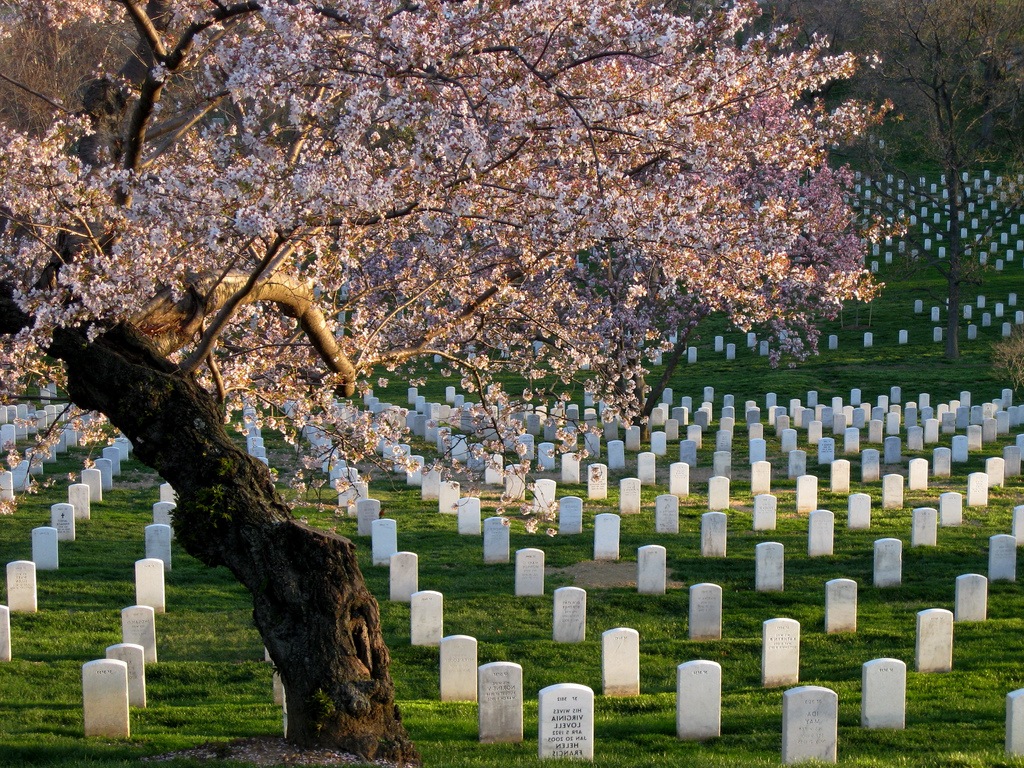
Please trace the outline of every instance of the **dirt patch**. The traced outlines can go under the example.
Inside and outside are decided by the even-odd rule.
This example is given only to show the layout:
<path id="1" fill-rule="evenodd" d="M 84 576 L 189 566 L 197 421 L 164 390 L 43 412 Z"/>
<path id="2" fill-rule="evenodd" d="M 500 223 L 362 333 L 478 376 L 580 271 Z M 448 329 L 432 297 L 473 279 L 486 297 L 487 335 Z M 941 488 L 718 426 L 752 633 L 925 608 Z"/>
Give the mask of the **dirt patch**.
<path id="1" fill-rule="evenodd" d="M 157 756 L 143 758 L 143 762 L 166 762 L 177 759 L 188 759 L 213 762 L 226 761 L 237 761 L 263 767 L 276 766 L 330 766 L 343 765 L 396 767 L 394 763 L 383 761 L 366 761 L 356 755 L 327 749 L 301 748 L 289 743 L 283 738 L 266 737 L 241 739 L 226 743 L 213 743 Z"/>
<path id="2" fill-rule="evenodd" d="M 570 577 L 574 586 L 586 589 L 615 588 L 636 588 L 637 564 L 634 562 L 606 561 L 583 561 L 564 568 L 545 568 L 546 575 L 564 575 Z M 685 587 L 685 583 L 669 580 L 666 585 L 668 589 L 679 589 Z"/>

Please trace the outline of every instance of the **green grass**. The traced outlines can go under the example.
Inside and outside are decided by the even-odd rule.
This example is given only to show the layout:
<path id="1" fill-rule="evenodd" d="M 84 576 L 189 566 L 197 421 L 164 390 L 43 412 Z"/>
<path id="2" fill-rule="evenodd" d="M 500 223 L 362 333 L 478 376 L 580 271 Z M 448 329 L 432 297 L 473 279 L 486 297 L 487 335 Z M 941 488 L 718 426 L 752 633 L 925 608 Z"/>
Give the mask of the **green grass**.
<path id="1" fill-rule="evenodd" d="M 549 575 L 544 597 L 515 598 L 512 564 L 483 565 L 481 539 L 456 535 L 456 521 L 390 476 L 378 474 L 370 485 L 386 516 L 398 519 L 399 547 L 420 553 L 419 586 L 445 594 L 445 634 L 470 634 L 479 640 L 479 662 L 513 661 L 524 666 L 526 740 L 518 745 L 479 745 L 474 704 L 438 702 L 438 649 L 409 647 L 409 606 L 388 602 L 388 570 L 370 565 L 369 540 L 356 536 L 356 521 L 312 506 L 303 512 L 312 524 L 333 528 L 357 540 L 366 581 L 378 597 L 403 719 L 429 766 L 536 766 L 536 691 L 552 683 L 576 682 L 601 690 L 600 633 L 612 627 L 631 626 L 641 633 L 641 697 L 596 699 L 596 765 L 619 768 L 654 765 L 771 766 L 780 764 L 781 690 L 760 687 L 760 624 L 773 617 L 796 618 L 802 626 L 801 682 L 828 686 L 839 692 L 839 762 L 851 766 L 1024 766 L 1003 756 L 1005 694 L 1024 685 L 1021 638 L 1024 631 L 1024 597 L 1018 584 L 990 584 L 988 622 L 955 625 L 954 670 L 946 675 L 909 675 L 906 731 L 862 731 L 859 722 L 861 664 L 886 655 L 902 659 L 913 669 L 915 613 L 923 608 L 953 608 L 954 579 L 964 572 L 986 573 L 988 536 L 1009 531 L 1013 506 L 1024 503 L 1020 477 L 991 492 L 987 509 L 966 509 L 964 526 L 939 529 L 939 547 L 911 549 L 909 542 L 911 508 L 937 505 L 939 492 L 966 488 L 966 473 L 984 468 L 980 454 L 926 491 L 907 491 L 903 510 L 881 510 L 880 483 L 860 485 L 859 457 L 851 457 L 851 492 L 868 492 L 873 500 L 871 530 L 846 530 L 846 495 L 828 492 L 828 477 L 810 455 L 807 467 L 819 476 L 819 505 L 836 513 L 835 551 L 831 557 L 806 558 L 807 516 L 792 514 L 794 493 L 773 429 L 765 428 L 779 509 L 777 531 L 752 532 L 752 499 L 741 477 L 746 458 L 742 429 L 736 431 L 727 558 L 711 560 L 699 557 L 699 520 L 706 508 L 704 475 L 693 473 L 690 498 L 681 503 L 679 535 L 653 534 L 653 496 L 666 490 L 668 460 L 659 461 L 659 489 L 644 488 L 642 515 L 622 518 L 621 560 L 634 561 L 637 547 L 658 542 L 668 549 L 669 578 L 681 584 L 662 596 L 640 596 L 628 588 L 588 589 L 588 639 L 578 646 L 551 642 L 551 590 L 571 583 L 566 574 Z M 78 541 L 60 546 L 61 570 L 38 573 L 40 613 L 12 615 L 14 661 L 0 665 L 0 764 L 111 768 L 209 741 L 281 733 L 281 712 L 272 704 L 271 671 L 251 622 L 249 598 L 224 569 L 207 569 L 177 548 L 167 582 L 168 613 L 157 618 L 159 663 L 147 669 L 149 708 L 132 712 L 132 737 L 126 741 L 82 737 L 80 666 L 120 640 L 119 609 L 134 603 L 133 562 L 144 555 L 143 530 L 158 495 L 156 478 L 132 461 L 117 486 L 78 528 Z M 976 403 L 999 395 L 1004 386 L 988 365 L 1000 320 L 974 343 L 962 338 L 963 359 L 950 363 L 932 340 L 928 309 L 943 286 L 928 275 L 905 278 L 883 265 L 887 288 L 869 309 L 851 310 L 822 331 L 840 336 L 840 346 L 794 368 L 774 368 L 745 348 L 743 334 L 713 322 L 701 330 L 699 363 L 683 367 L 672 384 L 675 393 L 700 399 L 704 385 L 736 395 L 737 405 L 773 390 L 782 405 L 815 389 L 822 403 L 857 386 L 872 401 L 898 383 L 906 400 L 929 391 L 934 405 L 970 389 Z M 704 745 L 675 739 L 675 667 L 698 657 L 720 662 L 724 672 L 722 737 Z M 77 453 L 46 469 L 57 482 L 24 501 L 16 516 L 0 518 L 0 555 L 5 561 L 30 558 L 30 530 L 49 521 L 49 505 L 65 499 L 65 476 L 80 469 L 83 454 Z M 511 548 L 541 547 L 550 566 L 565 567 L 592 558 L 593 515 L 617 509 L 619 473 L 614 473 L 606 502 L 585 502 L 583 536 L 529 535 L 513 521 Z M 687 586 L 707 581 L 723 585 L 725 614 L 722 641 L 696 643 L 687 640 Z M 829 636 L 823 632 L 824 582 L 841 576 L 859 583 L 858 632 Z M 786 551 L 785 593 L 754 592 L 754 546 L 761 541 L 781 541 Z M 871 586 L 873 541 L 892 536 L 904 540 L 903 585 L 882 591 Z M 991 305 L 1024 288 L 1020 255 L 1003 273 L 987 272 L 983 290 Z M 712 352 L 713 336 L 723 332 L 739 349 L 736 363 Z M 404 404 L 406 386 L 395 378 L 378 396 Z M 442 400 L 446 381 L 433 376 L 420 392 Z M 464 492 L 483 491 L 486 516 L 495 499 L 493 491 L 465 483 Z M 706 439 L 698 463 L 709 468 L 714 441 Z M 559 495 L 586 495 L 585 487 L 559 484 Z M 1009 435 L 984 452 L 993 456 L 1013 439 Z M 864 330 L 874 332 L 874 349 L 862 348 Z M 898 330 L 909 330 L 911 344 L 896 345 Z M 925 299 L 925 314 L 912 313 L 915 298 Z M 272 452 L 281 445 L 265 434 Z M 175 766 L 201 765 L 177 759 Z"/>

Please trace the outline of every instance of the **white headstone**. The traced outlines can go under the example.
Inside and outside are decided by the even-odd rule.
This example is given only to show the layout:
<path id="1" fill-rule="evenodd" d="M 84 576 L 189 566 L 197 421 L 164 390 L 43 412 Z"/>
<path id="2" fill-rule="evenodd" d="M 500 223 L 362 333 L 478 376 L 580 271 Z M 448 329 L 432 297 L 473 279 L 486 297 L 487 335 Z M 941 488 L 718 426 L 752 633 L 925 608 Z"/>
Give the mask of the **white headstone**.
<path id="1" fill-rule="evenodd" d="M 413 552 L 398 552 L 391 556 L 389 568 L 390 572 L 389 585 L 390 590 L 389 599 L 394 602 L 410 602 L 412 594 L 418 591 L 418 555 Z"/>
<path id="2" fill-rule="evenodd" d="M 566 759 L 593 760 L 594 754 L 594 695 L 592 689 L 585 686 L 571 683 L 563 683 L 546 687 L 538 692 L 538 755 L 541 760 L 562 758 Z"/>
<path id="3" fill-rule="evenodd" d="M 954 621 L 959 622 L 970 622 L 985 621 L 987 617 L 987 606 L 988 578 L 979 574 L 964 574 L 957 577 L 955 583 L 955 598 Z"/>
<path id="4" fill-rule="evenodd" d="M 157 524 L 145 526 L 145 552 L 146 558 L 153 558 L 160 559 L 163 563 L 166 571 L 171 571 L 171 546 L 172 530 L 169 525 Z"/>
<path id="5" fill-rule="evenodd" d="M 128 666 L 124 661 L 110 659 L 102 659 L 88 662 L 82 666 L 82 676 L 84 731 L 85 736 L 98 736 L 110 738 L 130 738 Z"/>
<path id="6" fill-rule="evenodd" d="M 723 591 L 720 585 L 708 583 L 692 584 L 689 591 L 689 607 L 688 611 L 689 627 L 688 633 L 690 640 L 714 640 L 721 639 L 722 633 L 722 599 Z"/>
<path id="7" fill-rule="evenodd" d="M 870 528 L 871 522 L 871 498 L 869 494 L 863 493 L 853 493 L 848 498 L 848 528 L 851 530 L 865 530 Z"/>
<path id="8" fill-rule="evenodd" d="M 58 529 L 48 526 L 33 528 L 31 533 L 32 551 L 32 560 L 35 564 L 36 570 L 57 570 L 59 566 L 58 541 Z"/>
<path id="9" fill-rule="evenodd" d="M 422 590 L 412 594 L 410 598 L 410 641 L 412 646 L 438 646 L 443 636 L 443 593 L 431 590 Z"/>
<path id="10" fill-rule="evenodd" d="M 755 545 L 755 589 L 759 592 L 780 592 L 784 590 L 784 545 L 777 542 L 763 542 Z"/>
<path id="11" fill-rule="evenodd" d="M 873 548 L 873 586 L 878 587 L 885 587 L 900 586 L 902 578 L 902 541 L 894 538 L 884 538 L 875 541 Z"/>
<path id="12" fill-rule="evenodd" d="M 545 554 L 543 550 L 534 548 L 516 550 L 515 565 L 515 596 L 535 596 L 544 594 L 544 574 Z"/>
<path id="13" fill-rule="evenodd" d="M 913 509 L 912 518 L 911 547 L 937 546 L 937 527 L 938 511 L 934 508 L 922 507 Z"/>
<path id="14" fill-rule="evenodd" d="M 8 607 L 4 605 L 0 605 L 0 662 L 9 662 L 12 658 L 12 650 L 10 620 L 10 611 Z"/>
<path id="15" fill-rule="evenodd" d="M 155 612 L 152 606 L 136 605 L 122 609 L 121 613 L 122 635 L 122 642 L 140 645 L 145 649 L 145 663 L 157 663 Z"/>
<path id="16" fill-rule="evenodd" d="M 477 701 L 477 668 L 478 644 L 475 638 L 465 635 L 451 635 L 441 639 L 439 645 L 440 689 L 440 701 Z"/>
<path id="17" fill-rule="evenodd" d="M 495 563 L 508 563 L 510 558 L 510 520 L 504 517 L 494 516 L 485 520 L 483 524 L 483 561 L 488 564 Z"/>
<path id="18" fill-rule="evenodd" d="M 562 497 L 559 501 L 559 524 L 558 531 L 559 535 L 574 535 L 582 533 L 582 518 L 583 502 L 580 497 L 570 496 L 568 497 Z"/>
<path id="19" fill-rule="evenodd" d="M 701 517 L 701 557 L 725 557 L 727 542 L 727 515 L 722 512 L 706 512 Z"/>
<path id="20" fill-rule="evenodd" d="M 635 696 L 640 694 L 640 659 L 639 655 L 640 639 L 638 630 L 627 628 L 613 628 L 602 633 L 602 683 L 604 695 L 618 697 Z"/>
<path id="21" fill-rule="evenodd" d="M 132 643 L 121 643 L 106 647 L 105 655 L 107 659 L 113 659 L 121 661 L 127 665 L 128 699 L 129 705 L 134 707 L 143 708 L 147 707 L 146 692 L 145 667 L 145 649 L 140 645 Z"/>
<path id="22" fill-rule="evenodd" d="M 894 729 L 901 730 L 905 728 L 906 692 L 906 663 L 895 658 L 879 658 L 862 664 L 861 727 L 873 729 Z"/>
<path id="23" fill-rule="evenodd" d="M 936 608 L 917 612 L 915 654 L 915 668 L 918 673 L 949 672 L 952 668 L 953 625 L 954 617 L 951 611 Z"/>
<path id="24" fill-rule="evenodd" d="M 722 670 L 720 664 L 713 661 L 695 660 L 677 665 L 676 712 L 676 729 L 678 739 L 701 741 L 719 737 L 721 730 L 721 704 Z"/>
<path id="25" fill-rule="evenodd" d="M 478 714 L 479 742 L 484 743 L 520 743 L 523 739 L 523 699 L 522 666 L 511 662 L 494 662 L 478 667 L 478 695 L 479 701 Z"/>
<path id="26" fill-rule="evenodd" d="M 613 513 L 602 513 L 595 516 L 594 521 L 594 560 L 619 560 L 619 543 L 620 517 Z"/>
<path id="27" fill-rule="evenodd" d="M 989 537 L 989 548 L 988 577 L 989 581 L 1016 581 L 1016 565 L 1017 545 L 1015 536 L 1004 534 L 999 534 Z"/>
<path id="28" fill-rule="evenodd" d="M 837 762 L 838 696 L 833 690 L 817 686 L 800 686 L 783 692 L 782 753 L 782 763 L 788 765 L 814 760 L 825 763 Z"/>
<path id="29" fill-rule="evenodd" d="M 163 561 L 157 558 L 147 558 L 135 561 L 135 582 L 136 604 L 151 607 L 155 613 L 164 613 L 166 609 L 165 598 L 165 577 Z"/>
<path id="30" fill-rule="evenodd" d="M 76 520 L 89 520 L 91 517 L 91 491 L 90 486 L 83 483 L 76 483 L 68 486 L 68 501 L 73 507 Z"/>
<path id="31" fill-rule="evenodd" d="M 554 591 L 553 638 L 555 642 L 575 643 L 584 641 L 586 632 L 586 604 L 587 596 L 585 590 L 575 587 L 562 587 Z"/>
<path id="32" fill-rule="evenodd" d="M 386 566 L 390 565 L 391 556 L 398 551 L 397 542 L 397 520 L 385 518 L 379 518 L 372 521 L 371 526 L 371 539 L 372 563 L 376 566 Z"/>
<path id="33" fill-rule="evenodd" d="M 76 519 L 73 506 L 67 503 L 51 504 L 51 527 L 57 530 L 58 541 L 65 541 L 70 542 L 76 540 Z"/>
<path id="34" fill-rule="evenodd" d="M 637 549 L 637 590 L 639 594 L 665 594 L 666 588 L 666 548 L 659 545 L 646 545 Z"/>
<path id="35" fill-rule="evenodd" d="M 37 613 L 36 564 L 31 561 L 13 561 L 6 564 L 7 605 L 11 613 Z"/>
<path id="36" fill-rule="evenodd" d="M 857 582 L 850 579 L 838 578 L 826 582 L 825 589 L 825 633 L 835 633 L 856 632 L 857 624 L 857 610 L 858 588 Z"/>
<path id="37" fill-rule="evenodd" d="M 828 510 L 812 510 L 809 516 L 808 539 L 808 557 L 829 556 L 833 555 L 834 537 L 834 514 Z"/>
<path id="38" fill-rule="evenodd" d="M 800 640 L 800 626 L 798 621 L 786 618 L 776 618 L 763 622 L 762 643 L 762 686 L 773 687 L 796 684 L 799 680 Z"/>
<path id="39" fill-rule="evenodd" d="M 679 497 L 672 494 L 664 494 L 658 496 L 655 501 L 655 532 L 665 534 L 677 534 L 679 530 Z"/>

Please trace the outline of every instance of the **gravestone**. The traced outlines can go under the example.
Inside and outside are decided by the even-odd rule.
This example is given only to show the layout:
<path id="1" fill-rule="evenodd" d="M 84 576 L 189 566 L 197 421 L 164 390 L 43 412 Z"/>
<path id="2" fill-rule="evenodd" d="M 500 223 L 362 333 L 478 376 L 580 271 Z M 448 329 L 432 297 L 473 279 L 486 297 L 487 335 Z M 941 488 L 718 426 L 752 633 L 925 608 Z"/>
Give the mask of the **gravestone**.
<path id="1" fill-rule="evenodd" d="M 639 483 L 643 485 L 652 485 L 656 484 L 656 454 L 653 452 L 640 452 L 637 458 L 637 474 Z"/>
<path id="2" fill-rule="evenodd" d="M 389 599 L 393 602 L 410 602 L 412 594 L 418 591 L 418 556 L 416 552 L 397 552 L 391 557 L 389 567 Z"/>
<path id="3" fill-rule="evenodd" d="M 626 515 L 639 514 L 640 510 L 641 486 L 641 481 L 637 478 L 625 478 L 620 481 L 619 515 Z"/>
<path id="4" fill-rule="evenodd" d="M 825 585 L 825 633 L 835 633 L 856 632 L 857 626 L 857 610 L 858 588 L 857 582 L 850 579 L 838 578 L 827 581 Z"/>
<path id="5" fill-rule="evenodd" d="M 813 760 L 825 763 L 837 762 L 838 722 L 838 695 L 832 690 L 817 686 L 801 686 L 787 690 L 783 693 L 782 744 L 782 762 L 786 765 L 795 764 Z"/>
<path id="6" fill-rule="evenodd" d="M 884 538 L 875 541 L 873 547 L 873 586 L 880 588 L 900 586 L 902 578 L 902 541 L 894 538 Z"/>
<path id="7" fill-rule="evenodd" d="M 906 663 L 895 658 L 879 658 L 862 664 L 861 728 L 874 729 L 890 729 L 903 730 L 905 726 L 906 694 Z"/>
<path id="8" fill-rule="evenodd" d="M 594 695 L 592 689 L 585 686 L 571 683 L 563 683 L 546 687 L 538 692 L 538 759 L 565 759 L 594 760 Z"/>
<path id="9" fill-rule="evenodd" d="M 32 561 L 35 565 L 37 571 L 42 570 L 57 570 L 59 566 L 58 539 L 59 534 L 56 528 L 48 526 L 33 528 L 31 533 Z"/>
<path id="10" fill-rule="evenodd" d="M 619 440 L 610 440 L 607 445 L 607 466 L 610 471 L 619 471 L 625 469 L 625 445 L 623 441 Z"/>
<path id="11" fill-rule="evenodd" d="M 0 662 L 9 662 L 12 658 L 12 650 L 10 620 L 10 611 L 8 607 L 4 605 L 0 605 Z"/>
<path id="12" fill-rule="evenodd" d="M 988 505 L 988 493 L 989 487 L 988 476 L 983 472 L 969 473 L 967 479 L 967 490 L 965 498 L 965 503 L 967 507 L 982 507 Z"/>
<path id="13" fill-rule="evenodd" d="M 1018 689 L 1007 694 L 1006 701 L 1005 738 L 1005 753 L 1009 756 L 1015 756 L 1024 755 L 1024 689 Z"/>
<path id="14" fill-rule="evenodd" d="M 603 464 L 590 464 L 587 469 L 588 487 L 588 498 L 591 500 L 602 500 L 607 498 L 608 467 Z"/>
<path id="15" fill-rule="evenodd" d="M 639 654 L 640 638 L 638 630 L 627 628 L 613 628 L 602 633 L 602 677 L 603 695 L 617 697 L 635 696 L 640 694 L 640 659 Z"/>
<path id="16" fill-rule="evenodd" d="M 999 534 L 989 537 L 989 544 L 988 577 L 989 581 L 1016 581 L 1016 566 L 1017 544 L 1014 536 L 1006 534 Z"/>
<path id="17" fill-rule="evenodd" d="M 932 475 L 937 478 L 946 477 L 951 477 L 951 464 L 952 454 L 950 448 L 938 447 L 933 450 L 932 469 Z"/>
<path id="18" fill-rule="evenodd" d="M 679 497 L 672 494 L 663 494 L 655 498 L 655 532 L 662 534 L 677 534 L 679 530 Z"/>
<path id="19" fill-rule="evenodd" d="M 773 687 L 796 684 L 799 680 L 800 636 L 800 625 L 796 620 L 785 618 L 775 618 L 763 622 L 762 641 L 762 687 Z"/>
<path id="20" fill-rule="evenodd" d="M 451 635 L 441 639 L 439 644 L 440 694 L 440 701 L 463 701 L 476 702 L 478 693 L 477 684 L 477 668 L 478 644 L 476 638 L 466 635 Z"/>
<path id="21" fill-rule="evenodd" d="M 850 461 L 843 459 L 838 459 L 831 462 L 830 473 L 830 491 L 833 493 L 843 493 L 848 494 L 850 491 Z"/>
<path id="22" fill-rule="evenodd" d="M 594 517 L 594 560 L 619 560 L 619 545 L 620 517 L 613 513 L 600 513 Z"/>
<path id="23" fill-rule="evenodd" d="M 36 568 L 34 561 L 13 561 L 6 564 L 7 607 L 11 613 L 37 613 L 37 603 Z"/>
<path id="24" fill-rule="evenodd" d="M 972 622 L 985 621 L 987 617 L 987 606 L 988 578 L 979 574 L 964 574 L 957 577 L 955 583 L 955 599 L 954 622 Z"/>
<path id="25" fill-rule="evenodd" d="M 866 483 L 880 480 L 880 455 L 877 449 L 864 449 L 861 453 L 861 482 Z"/>
<path id="26" fill-rule="evenodd" d="M 777 512 L 777 498 L 770 494 L 759 494 L 754 497 L 753 504 L 753 530 L 757 531 L 768 530 L 775 530 L 776 526 Z"/>
<path id="27" fill-rule="evenodd" d="M 135 574 L 135 584 L 136 604 L 151 607 L 155 613 L 164 613 L 166 609 L 165 598 L 165 575 L 163 561 L 157 558 L 145 558 L 135 562 L 134 568 Z"/>
<path id="28" fill-rule="evenodd" d="M 559 499 L 559 523 L 558 531 L 559 535 L 576 535 L 582 533 L 582 518 L 583 502 L 580 497 L 570 496 Z"/>
<path id="29" fill-rule="evenodd" d="M 533 512 L 542 519 L 549 519 L 553 514 L 557 504 L 556 497 L 557 485 L 555 481 L 550 479 L 543 478 L 535 481 L 533 492 Z"/>
<path id="30" fill-rule="evenodd" d="M 431 590 L 423 590 L 413 593 L 410 597 L 410 642 L 412 646 L 438 646 L 443 636 L 443 593 Z"/>
<path id="31" fill-rule="evenodd" d="M 958 526 L 962 524 L 963 496 L 957 492 L 945 492 L 940 495 L 939 506 L 939 523 L 943 526 Z"/>
<path id="32" fill-rule="evenodd" d="M 121 643 L 106 647 L 105 653 L 106 659 L 114 659 L 124 662 L 127 666 L 128 702 L 131 707 L 143 708 L 147 707 L 146 693 L 145 664 L 145 650 L 141 645 L 130 643 Z"/>
<path id="33" fill-rule="evenodd" d="M 373 566 L 388 566 L 392 556 L 398 551 L 397 542 L 397 520 L 385 518 L 379 518 L 371 522 L 371 540 L 372 562 Z M 479 524 L 479 514 L 476 520 Z"/>
<path id="34" fill-rule="evenodd" d="M 784 545 L 777 542 L 763 542 L 755 545 L 755 589 L 759 592 L 780 592 L 784 590 Z"/>
<path id="35" fill-rule="evenodd" d="M 689 464 L 682 462 L 673 462 L 669 468 L 669 493 L 683 499 L 689 495 Z"/>
<path id="36" fill-rule="evenodd" d="M 870 528 L 871 522 L 871 498 L 869 494 L 863 493 L 855 493 L 848 496 L 848 528 L 851 530 L 865 530 Z"/>
<path id="37" fill-rule="evenodd" d="M 495 516 L 486 519 L 483 524 L 483 560 L 485 564 L 504 563 L 510 562 L 510 521 L 503 517 Z"/>
<path id="38" fill-rule="evenodd" d="M 721 512 L 706 512 L 701 517 L 701 557 L 726 557 L 727 533 L 727 516 Z"/>
<path id="39" fill-rule="evenodd" d="M 76 520 L 74 512 L 74 508 L 71 504 L 63 503 L 51 505 L 50 527 L 57 530 L 58 541 L 64 541 L 68 542 L 75 541 L 76 537 Z"/>
<path id="40" fill-rule="evenodd" d="M 146 558 L 160 559 L 164 565 L 165 571 L 171 571 L 171 546 L 172 530 L 169 525 L 157 524 L 152 524 L 145 527 L 145 552 Z"/>
<path id="41" fill-rule="evenodd" d="M 88 662 L 82 666 L 84 736 L 97 736 L 109 738 L 130 738 L 129 708 L 128 665 L 123 661 L 112 659 L 102 659 Z"/>
<path id="42" fill-rule="evenodd" d="M 882 481 L 882 509 L 902 509 L 904 502 L 904 479 L 902 475 L 893 473 L 883 476 Z"/>
<path id="43" fill-rule="evenodd" d="M 155 612 L 151 606 L 136 605 L 122 609 L 121 614 L 122 636 L 122 642 L 140 645 L 144 648 L 146 663 L 157 663 Z"/>
<path id="44" fill-rule="evenodd" d="M 928 475 L 929 465 L 927 460 L 923 458 L 914 458 L 909 461 L 908 466 L 908 473 L 907 488 L 910 490 L 927 490 L 928 486 Z"/>
<path id="45" fill-rule="evenodd" d="M 74 509 L 74 515 L 76 520 L 89 520 L 91 517 L 91 504 L 90 500 L 91 496 L 90 486 L 83 483 L 76 483 L 68 486 L 68 503 L 72 505 Z"/>
<path id="46" fill-rule="evenodd" d="M 161 524 L 173 526 L 173 513 L 176 508 L 176 504 L 169 502 L 155 502 L 152 507 L 153 524 Z"/>
<path id="47" fill-rule="evenodd" d="M 718 511 L 730 509 L 730 481 L 728 477 L 722 476 L 712 476 L 708 482 L 708 509 L 711 511 Z"/>
<path id="48" fill-rule="evenodd" d="M 723 591 L 720 585 L 708 583 L 692 584 L 689 591 L 688 621 L 689 625 L 688 635 L 690 640 L 714 640 L 721 639 L 722 633 L 722 601 Z"/>
<path id="49" fill-rule="evenodd" d="M 721 705 L 722 671 L 720 664 L 706 660 L 696 660 L 677 665 L 676 702 L 676 725 L 677 737 L 682 740 L 703 741 L 719 737 L 721 732 Z"/>
<path id="50" fill-rule="evenodd" d="M 924 610 L 917 613 L 915 653 L 915 670 L 920 673 L 938 673 L 951 671 L 952 666 L 953 625 L 954 617 L 951 611 L 937 608 Z"/>
<path id="51" fill-rule="evenodd" d="M 515 596 L 535 596 L 544 594 L 544 572 L 545 554 L 543 550 L 535 548 L 524 548 L 516 551 L 515 566 Z"/>
<path id="52" fill-rule="evenodd" d="M 911 547 L 937 546 L 937 524 L 938 512 L 935 508 L 922 507 L 913 509 L 912 518 Z"/>
<path id="53" fill-rule="evenodd" d="M 553 637 L 554 642 L 576 643 L 585 641 L 586 632 L 586 604 L 587 596 L 585 590 L 575 587 L 562 587 L 554 590 Z"/>
<path id="54" fill-rule="evenodd" d="M 380 518 L 381 506 L 380 501 L 376 499 L 366 498 L 361 498 L 356 501 L 355 505 L 357 520 L 357 535 L 362 536 L 372 536 L 372 523 Z"/>
<path id="55" fill-rule="evenodd" d="M 646 545 L 637 549 L 637 590 L 639 594 L 665 594 L 666 588 L 666 548 L 659 545 Z"/>
<path id="56" fill-rule="evenodd" d="M 92 504 L 100 504 L 103 500 L 103 473 L 94 467 L 82 470 L 82 483 L 89 486 L 89 502 Z"/>
<path id="57" fill-rule="evenodd" d="M 523 698 L 522 667 L 516 663 L 500 661 L 480 666 L 478 670 L 478 724 L 479 742 L 484 743 L 518 743 L 523 741 Z"/>
<path id="58" fill-rule="evenodd" d="M 788 479 L 796 479 L 806 474 L 806 451 L 795 449 L 788 453 Z"/>
<path id="59" fill-rule="evenodd" d="M 796 478 L 796 511 L 798 514 L 803 513 L 809 513 L 816 509 L 818 505 L 817 482 L 817 477 L 813 475 L 808 475 L 804 474 Z"/>
<path id="60" fill-rule="evenodd" d="M 829 556 L 833 555 L 834 535 L 834 515 L 831 511 L 818 509 L 811 512 L 809 516 L 808 535 L 808 557 Z"/>

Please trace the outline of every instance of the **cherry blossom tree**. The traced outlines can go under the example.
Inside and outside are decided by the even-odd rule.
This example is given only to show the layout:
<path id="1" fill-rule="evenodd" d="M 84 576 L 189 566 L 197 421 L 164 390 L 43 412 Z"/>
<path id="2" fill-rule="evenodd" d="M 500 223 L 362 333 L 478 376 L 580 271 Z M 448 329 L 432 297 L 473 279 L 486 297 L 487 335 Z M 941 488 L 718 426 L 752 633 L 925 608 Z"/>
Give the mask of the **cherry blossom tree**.
<path id="1" fill-rule="evenodd" d="M 588 367 L 592 385 L 610 404 L 636 409 L 635 383 L 647 364 L 636 349 L 710 310 L 792 332 L 781 343 L 796 349 L 813 316 L 870 287 L 859 262 L 844 173 L 828 169 L 827 149 L 859 133 L 871 115 L 856 103 L 828 109 L 808 97 L 824 84 L 852 73 L 853 60 L 790 47 L 785 32 L 750 33 L 755 4 L 744 1 L 692 19 L 637 0 L 443 3 L 402 0 L 244 0 L 66 0 L 10 10 L 0 20 L 7 29 L 31 12 L 62 23 L 122 25 L 138 38 L 134 54 L 121 70 L 90 81 L 77 115 L 55 114 L 51 129 L 36 137 L 0 128 L 0 358 L 2 397 L 15 396 L 31 381 L 56 381 L 79 408 L 104 415 L 178 492 L 175 531 L 183 548 L 206 563 L 228 567 L 253 595 L 255 622 L 282 676 L 288 703 L 288 737 L 299 744 L 331 744 L 369 757 L 416 758 L 399 718 L 375 601 L 365 587 L 350 541 L 296 521 L 264 466 L 241 451 L 224 426 L 236 409 L 271 427 L 319 436 L 315 444 L 353 461 L 400 435 L 398 423 L 358 412 L 347 401 L 386 371 L 436 356 L 480 395 L 479 412 L 492 419 L 491 439 L 506 436 L 508 409 L 490 383 L 502 370 L 565 379 Z"/>

